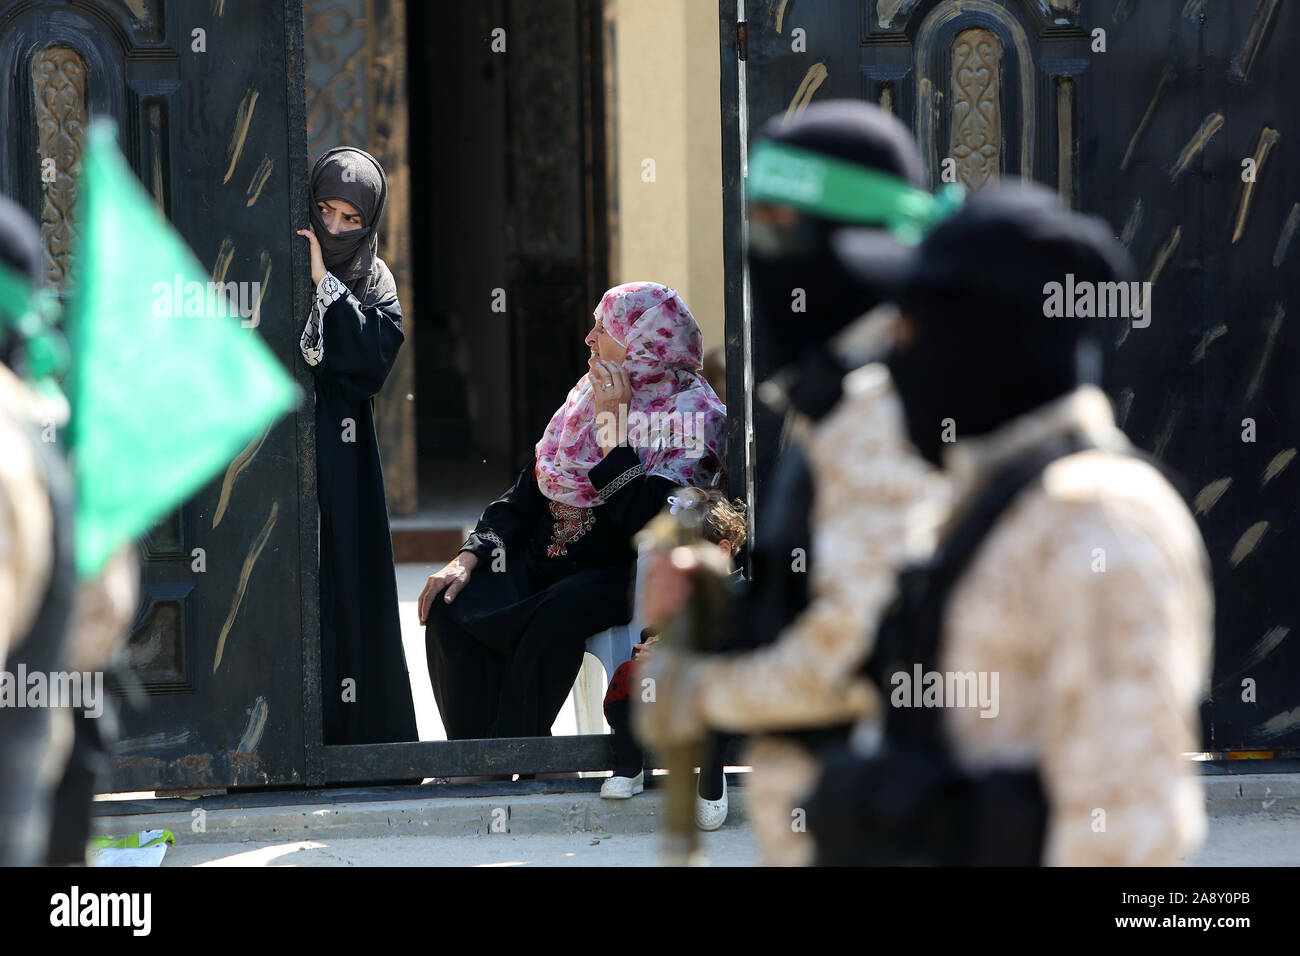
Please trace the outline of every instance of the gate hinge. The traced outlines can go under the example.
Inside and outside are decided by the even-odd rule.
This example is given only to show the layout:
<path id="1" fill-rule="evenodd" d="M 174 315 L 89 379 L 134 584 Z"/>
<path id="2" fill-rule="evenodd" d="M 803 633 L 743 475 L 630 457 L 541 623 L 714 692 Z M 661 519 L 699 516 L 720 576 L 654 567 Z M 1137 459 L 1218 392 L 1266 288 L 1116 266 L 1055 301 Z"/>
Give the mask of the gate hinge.
<path id="1" fill-rule="evenodd" d="M 736 24 L 736 38 L 737 56 L 740 61 L 745 61 L 747 58 L 747 23 L 739 20 Z"/>

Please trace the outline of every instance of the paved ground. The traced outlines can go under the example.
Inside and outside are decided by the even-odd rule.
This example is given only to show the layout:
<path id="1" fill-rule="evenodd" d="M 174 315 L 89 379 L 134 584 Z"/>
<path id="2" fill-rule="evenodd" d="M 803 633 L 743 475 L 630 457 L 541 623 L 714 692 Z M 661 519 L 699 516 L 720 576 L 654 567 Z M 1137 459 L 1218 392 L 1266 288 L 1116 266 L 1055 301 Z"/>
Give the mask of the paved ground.
<path id="1" fill-rule="evenodd" d="M 617 834 L 571 833 L 567 834 L 491 835 L 476 837 L 426 837 L 400 836 L 366 839 L 310 840 L 273 844 L 262 843 L 206 844 L 173 847 L 168 853 L 163 866 L 540 866 L 619 867 L 660 865 L 661 837 L 657 834 Z M 751 866 L 757 850 L 749 828 L 735 828 L 702 835 L 708 862 L 713 865 Z"/>
<path id="2" fill-rule="evenodd" d="M 662 841 L 659 834 L 578 834 L 490 835 L 475 837 L 438 837 L 394 836 L 364 839 L 321 839 L 276 843 L 257 842 L 180 845 L 169 850 L 163 866 L 565 866 L 582 867 L 659 866 Z M 1269 817 L 1262 814 L 1211 818 L 1207 844 L 1191 859 L 1192 866 L 1300 866 L 1300 818 Z M 701 835 L 708 864 L 718 866 L 751 866 L 758 853 L 751 829 L 742 827 Z"/>
<path id="3" fill-rule="evenodd" d="M 657 787 L 628 801 L 600 800 L 594 780 L 464 785 L 431 797 L 428 788 L 381 788 L 208 796 L 192 800 L 131 801 L 99 808 L 94 831 L 118 836 L 146 828 L 171 828 L 179 840 L 164 860 L 164 866 L 653 866 L 662 864 L 662 790 Z M 1206 842 L 1189 861 L 1193 866 L 1300 866 L 1300 779 L 1290 773 L 1206 778 L 1210 825 Z M 731 774 L 731 813 L 723 830 L 701 836 L 707 859 L 713 865 L 746 866 L 755 864 L 758 850 L 749 822 L 743 774 Z"/>
<path id="4" fill-rule="evenodd" d="M 1196 866 L 1300 866 L 1300 814 L 1273 815 L 1262 812 L 1254 814 L 1228 814 L 1210 817 L 1206 842 L 1190 863 Z"/>
<path id="5" fill-rule="evenodd" d="M 253 842 L 179 845 L 169 850 L 163 866 L 563 866 L 584 867 L 659 866 L 662 841 L 659 834 L 576 834 L 490 835 L 475 837 L 437 837 L 395 836 L 361 839 L 319 839 L 277 843 Z M 1206 845 L 1191 859 L 1192 866 L 1300 866 L 1300 819 L 1250 815 L 1212 818 Z M 716 866 L 750 866 L 756 861 L 757 846 L 751 829 L 743 827 L 702 835 L 707 862 Z"/>

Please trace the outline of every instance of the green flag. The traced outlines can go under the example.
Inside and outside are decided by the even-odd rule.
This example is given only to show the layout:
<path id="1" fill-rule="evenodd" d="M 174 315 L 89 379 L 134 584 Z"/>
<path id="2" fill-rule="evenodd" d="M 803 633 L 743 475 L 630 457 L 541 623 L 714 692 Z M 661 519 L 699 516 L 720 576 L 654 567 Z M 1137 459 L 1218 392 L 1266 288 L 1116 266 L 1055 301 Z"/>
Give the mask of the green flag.
<path id="1" fill-rule="evenodd" d="M 139 537 L 218 474 L 262 428 L 295 408 L 303 394 L 237 308 L 214 282 L 175 230 L 165 221 L 118 151 L 113 124 L 98 119 L 89 131 L 78 188 L 79 242 L 73 262 L 67 324 L 73 357 L 69 380 L 71 456 L 76 477 L 77 573 L 92 578 L 120 545 Z"/>

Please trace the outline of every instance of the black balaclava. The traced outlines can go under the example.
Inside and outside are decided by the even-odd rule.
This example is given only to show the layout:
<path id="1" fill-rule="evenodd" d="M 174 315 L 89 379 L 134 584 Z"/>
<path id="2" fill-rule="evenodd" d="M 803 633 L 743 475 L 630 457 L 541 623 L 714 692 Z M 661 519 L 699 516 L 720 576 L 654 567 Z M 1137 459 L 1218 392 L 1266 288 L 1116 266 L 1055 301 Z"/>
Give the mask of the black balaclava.
<path id="1" fill-rule="evenodd" d="M 365 307 L 395 294 L 390 273 L 377 258 L 379 225 L 386 205 L 387 193 L 386 175 L 378 161 L 369 153 L 352 147 L 340 146 L 327 151 L 315 162 L 310 179 L 310 218 L 327 269 L 345 283 Z M 362 221 L 361 228 L 335 235 L 330 233 L 317 208 L 317 203 L 326 200 L 343 200 L 358 208 Z"/>
<path id="2" fill-rule="evenodd" d="M 33 219 L 21 206 L 4 196 L 0 196 L 0 259 L 12 270 L 31 281 L 32 287 L 40 287 L 43 283 L 43 257 L 40 233 Z M 15 364 L 22 342 L 14 329 L 10 328 L 0 335 L 0 360 L 8 367 L 16 370 Z M 8 321 L 7 314 L 3 321 Z"/>
<path id="3" fill-rule="evenodd" d="M 1046 285 L 1073 275 L 1075 282 L 1131 281 L 1133 266 L 1103 220 L 1062 210 L 1055 193 L 1036 184 L 1008 183 L 977 192 L 960 212 L 938 226 L 924 239 L 898 300 L 912 332 L 911 341 L 894 348 L 887 362 L 903 403 L 911 440 L 925 458 L 941 466 L 945 419 L 953 419 L 955 437 L 983 435 L 1085 384 L 1080 372 L 1082 352 L 1097 354 L 1096 340 L 1104 326 L 1113 329 L 1127 318 L 1074 318 L 1045 316 Z"/>
<path id="4" fill-rule="evenodd" d="M 828 341 L 852 321 L 889 298 L 889 289 L 850 274 L 830 250 L 830 234 L 846 224 L 799 211 L 794 226 L 778 230 L 765 224 L 766 236 L 756 234 L 761 229 L 751 222 L 748 254 L 755 334 L 765 340 L 776 365 L 784 366 L 793 380 L 787 397 L 798 408 L 815 419 L 825 414 L 840 397 L 840 381 L 846 371 L 827 350 Z M 840 100 L 811 105 L 798 117 L 788 122 L 776 117 L 761 132 L 762 138 L 886 172 L 917 188 L 926 189 L 924 167 L 912 135 L 903 123 L 874 105 L 856 100 Z M 805 290 L 804 312 L 792 311 L 794 289 Z"/>

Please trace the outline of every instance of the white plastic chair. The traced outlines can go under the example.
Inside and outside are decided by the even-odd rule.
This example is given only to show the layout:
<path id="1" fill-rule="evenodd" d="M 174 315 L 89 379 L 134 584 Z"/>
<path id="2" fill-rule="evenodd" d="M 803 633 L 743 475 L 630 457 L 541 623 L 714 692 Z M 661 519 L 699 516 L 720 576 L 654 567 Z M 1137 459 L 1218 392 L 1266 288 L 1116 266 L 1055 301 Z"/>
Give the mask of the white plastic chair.
<path id="1" fill-rule="evenodd" d="M 626 624 L 616 625 L 587 639 L 583 664 L 573 688 L 576 729 L 579 734 L 608 733 L 610 729 L 603 718 L 603 701 L 605 692 L 613 673 L 619 665 L 631 658 L 633 645 L 639 642 L 644 623 L 640 611 L 640 595 L 647 563 L 645 559 L 647 545 L 639 551 L 636 565 L 632 619 Z"/>

